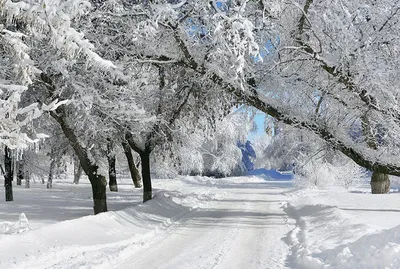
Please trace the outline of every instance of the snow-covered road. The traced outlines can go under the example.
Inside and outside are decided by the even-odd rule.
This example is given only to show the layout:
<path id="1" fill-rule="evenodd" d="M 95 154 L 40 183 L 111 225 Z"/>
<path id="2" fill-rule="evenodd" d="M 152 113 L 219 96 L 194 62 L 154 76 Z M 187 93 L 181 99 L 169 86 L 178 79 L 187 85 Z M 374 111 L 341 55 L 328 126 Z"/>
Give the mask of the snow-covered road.
<path id="1" fill-rule="evenodd" d="M 281 207 L 287 198 L 281 194 L 287 188 L 277 188 L 276 182 L 256 183 L 247 183 L 239 181 L 217 186 L 213 191 L 223 191 L 223 198 L 211 200 L 185 215 L 172 226 L 156 241 L 133 252 L 131 256 L 116 264 L 116 268 L 183 268 L 187 269 L 192 268 L 285 268 L 285 261 L 290 247 L 282 239 L 294 228 Z"/>
<path id="2" fill-rule="evenodd" d="M 133 189 L 131 182 L 119 184 L 119 193 L 108 193 L 109 208 L 121 208 L 119 210 L 76 218 L 76 214 L 87 215 L 91 208 L 90 184 L 73 185 L 60 181 L 52 191 L 38 185 L 29 189 L 15 187 L 16 203 L 0 204 L 0 268 L 15 269 L 140 269 L 241 268 L 285 268 L 308 269 L 338 268 L 343 269 L 388 268 L 395 269 L 400 268 L 400 214 L 400 196 L 395 190 L 389 195 L 371 195 L 368 191 L 369 185 L 351 190 L 332 188 L 326 190 L 294 189 L 291 181 L 270 181 L 255 177 L 244 177 L 217 179 L 202 177 L 179 177 L 174 179 L 154 180 L 154 198 L 144 204 L 140 203 L 141 190 Z M 34 220 L 32 226 L 28 219 Z"/>
<path id="3" fill-rule="evenodd" d="M 291 190 L 291 182 L 285 181 L 280 182 L 266 181 L 259 178 L 240 178 L 218 179 L 195 177 L 184 177 L 173 180 L 163 180 L 155 181 L 155 197 L 152 201 L 122 210 L 57 223 L 21 233 L 0 236 L 0 268 L 119 268 L 134 269 L 169 268 L 173 269 L 210 268 L 284 268 L 290 250 L 286 238 L 294 228 L 295 221 L 287 217 L 284 208 L 288 197 L 283 193 Z"/>

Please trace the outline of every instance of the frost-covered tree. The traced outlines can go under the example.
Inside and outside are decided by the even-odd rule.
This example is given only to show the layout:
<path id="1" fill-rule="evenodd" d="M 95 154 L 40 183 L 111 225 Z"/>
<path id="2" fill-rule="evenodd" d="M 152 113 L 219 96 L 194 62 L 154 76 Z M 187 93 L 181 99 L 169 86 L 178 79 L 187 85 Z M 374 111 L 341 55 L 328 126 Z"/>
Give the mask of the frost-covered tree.
<path id="1" fill-rule="evenodd" d="M 141 25 L 155 36 L 172 37 L 171 41 L 166 38 L 166 45 L 179 51 L 173 55 L 155 45 L 155 51 L 148 50 L 152 60 L 159 60 L 180 62 L 198 74 L 206 76 L 242 101 L 249 104 L 287 124 L 310 130 L 329 143 L 332 148 L 340 151 L 360 165 L 380 174 L 399 174 L 397 137 L 398 131 L 397 116 L 398 66 L 398 3 L 388 1 L 361 3 L 350 1 L 335 2 L 309 1 L 270 2 L 227 1 L 224 6 L 200 2 L 181 2 L 173 5 L 163 4 L 151 4 L 146 10 L 150 15 Z M 375 149 L 367 146 L 366 137 L 355 142 L 349 134 L 354 125 L 360 124 L 367 110 L 371 129 L 376 134 L 379 124 L 384 124 L 388 131 L 384 133 L 385 142 Z"/>
<path id="2" fill-rule="evenodd" d="M 243 154 L 238 144 L 245 144 L 249 134 L 253 127 L 253 113 L 250 111 L 240 109 L 228 115 L 217 122 L 215 132 L 208 138 L 206 138 L 199 150 L 201 152 L 203 161 L 203 175 L 209 175 L 224 176 L 239 175 L 245 171 L 244 163 L 242 162 Z"/>
<path id="3" fill-rule="evenodd" d="M 366 171 L 341 153 L 332 149 L 327 143 L 315 135 L 311 135 L 305 130 L 299 130 L 293 127 L 288 126 L 283 128 L 278 134 L 271 138 L 270 143 L 264 150 L 261 161 L 268 167 L 272 169 L 287 170 L 292 170 L 294 174 L 296 184 L 305 187 L 313 187 L 322 188 L 332 186 L 339 186 L 348 188 L 362 182 L 366 176 Z"/>
<path id="4" fill-rule="evenodd" d="M 15 26 L 19 36 L 24 38 L 25 49 L 30 52 L 17 55 L 24 57 L 18 61 L 18 66 L 24 66 L 25 74 L 29 71 L 33 72 L 33 76 L 25 76 L 28 84 L 35 83 L 33 90 L 42 89 L 42 95 L 38 92 L 36 93 L 37 101 L 41 103 L 41 109 L 50 111 L 50 115 L 57 121 L 76 153 L 84 170 L 88 175 L 92 185 L 95 213 L 107 211 L 105 192 L 105 178 L 98 173 L 98 166 L 80 141 L 68 118 L 71 114 L 71 110 L 60 106 L 69 101 L 65 98 L 62 102 L 58 102 L 63 96 L 62 92 L 67 86 L 71 86 L 73 81 L 66 84 L 64 79 L 68 77 L 68 69 L 72 69 L 77 66 L 83 66 L 97 70 L 101 72 L 115 68 L 111 62 L 103 59 L 94 51 L 94 45 L 89 42 L 79 30 L 75 29 L 73 24 L 84 14 L 89 11 L 90 3 L 86 1 L 43 1 L 18 2 L 4 1 L 0 2 L 1 14 L 6 28 Z"/>
<path id="5" fill-rule="evenodd" d="M 96 213 L 106 211 L 105 184 L 107 139 L 112 138 L 115 146 L 127 138 L 132 148 L 141 155 L 144 186 L 144 200 L 151 199 L 150 154 L 161 156 L 173 151 L 177 156 L 179 146 L 188 142 L 191 133 L 200 130 L 210 134 L 214 123 L 229 110 L 234 102 L 252 106 L 287 124 L 310 131 L 322 138 L 332 148 L 340 151 L 360 165 L 373 171 L 377 178 L 385 178 L 384 174 L 400 175 L 398 147 L 399 119 L 397 100 L 399 81 L 398 14 L 399 4 L 388 1 L 360 3 L 349 1 L 335 1 L 328 3 L 313 0 L 273 1 L 155 1 L 149 2 L 61 0 L 57 1 L 0 1 L 1 42 L 0 49 L 8 52 L 1 62 L 5 105 L 10 113 L 4 113 L 4 124 L 9 118 L 13 125 L 23 126 L 24 120 L 40 115 L 39 110 L 48 110 L 66 135 L 93 187 Z M 16 106 L 19 94 L 31 83 L 33 102 L 40 102 L 21 109 Z M 6 135 L 6 143 L 19 128 L 11 127 Z M 28 136 L 15 135 L 26 140 Z M 354 132 L 361 135 L 355 139 Z"/>
<path id="6" fill-rule="evenodd" d="M 207 79 L 202 79 L 190 73 L 188 74 L 181 67 L 174 65 L 156 66 L 149 67 L 158 69 L 157 77 L 156 84 L 150 85 L 149 83 L 147 90 L 138 98 L 147 114 L 155 119 L 141 130 L 129 129 L 126 134 L 126 138 L 130 145 L 141 157 L 142 173 L 144 192 L 144 201 L 151 199 L 150 155 L 153 151 L 158 157 L 163 158 L 163 155 L 169 155 L 175 160 L 179 159 L 179 150 L 176 152 L 176 147 L 180 144 L 187 142 L 187 137 L 196 132 L 202 132 L 206 135 L 214 126 L 217 118 L 225 112 L 227 105 L 223 102 L 219 102 L 215 99 L 209 97 L 207 93 L 208 87 L 212 87 Z"/>
<path id="7" fill-rule="evenodd" d="M 180 38 L 176 29 L 176 23 L 171 18 L 177 19 L 175 11 L 180 6 L 157 4 L 145 5 L 128 3 L 124 1 L 103 1 L 95 4 L 92 12 L 85 17 L 80 26 L 85 31 L 86 35 L 96 46 L 98 52 L 101 56 L 111 60 L 119 72 L 114 73 L 107 77 L 92 81 L 92 74 L 85 81 L 84 86 L 91 85 L 96 89 L 103 89 L 100 97 L 102 101 L 97 103 L 95 108 L 109 120 L 115 122 L 115 127 L 126 134 L 126 138 L 133 150 L 141 156 L 142 174 L 144 189 L 144 201 L 151 199 L 150 155 L 153 151 L 155 156 L 176 155 L 173 144 L 181 144 L 187 135 L 197 129 L 211 128 L 217 118 L 230 108 L 229 104 L 232 98 L 223 98 L 217 99 L 209 94 L 209 90 L 214 90 L 219 93 L 221 97 L 227 97 L 226 93 L 206 76 L 197 73 L 182 62 L 169 58 L 180 53 Z M 162 29 L 157 29 L 159 25 L 164 25 Z M 139 109 L 143 114 L 139 115 Z"/>
<path id="8" fill-rule="evenodd" d="M 277 103 L 285 99 L 287 104 L 280 104 L 285 110 L 295 112 L 305 128 L 311 128 L 308 122 L 312 121 L 313 129 L 317 132 L 335 148 L 340 150 L 359 164 L 373 171 L 372 186 L 376 179 L 385 185 L 385 173 L 398 173 L 396 157 L 398 153 L 398 109 L 396 100 L 398 93 L 398 59 L 399 3 L 388 1 L 369 1 L 361 3 L 350 1 L 335 1 L 328 3 L 321 1 L 308 0 L 304 1 L 292 1 L 275 6 L 275 13 L 269 15 L 279 22 L 273 32 L 280 37 L 277 58 L 272 58 L 264 63 L 275 66 L 269 76 L 275 81 L 274 85 L 279 85 Z M 355 142 L 349 135 L 353 126 L 368 123 L 369 132 L 364 132 L 363 138 Z M 383 142 L 371 147 L 371 136 L 376 138 L 383 135 Z M 311 113 L 313 106 L 317 114 Z M 386 130 L 382 132 L 382 124 Z"/>
<path id="9" fill-rule="evenodd" d="M 21 96 L 27 89 L 27 85 L 31 84 L 39 70 L 35 67 L 30 55 L 30 48 L 26 43 L 26 29 L 29 21 L 34 18 L 24 13 L 22 9 L 27 8 L 22 2 L 16 3 L 9 1 L 0 1 L 0 8 L 0 108 L 1 112 L 0 125 L 1 132 L 0 141 L 0 145 L 5 148 L 5 165 L 3 173 L 5 175 L 6 201 L 12 201 L 12 183 L 13 173 L 11 165 L 13 157 L 15 162 L 16 150 L 26 149 L 28 146 L 38 142 L 43 136 L 39 134 L 25 132 L 23 128 L 34 119 L 40 116 L 41 112 L 36 102 L 25 104 L 22 107 L 20 103 Z M 53 108 L 49 106 L 42 108 L 48 110 Z"/>

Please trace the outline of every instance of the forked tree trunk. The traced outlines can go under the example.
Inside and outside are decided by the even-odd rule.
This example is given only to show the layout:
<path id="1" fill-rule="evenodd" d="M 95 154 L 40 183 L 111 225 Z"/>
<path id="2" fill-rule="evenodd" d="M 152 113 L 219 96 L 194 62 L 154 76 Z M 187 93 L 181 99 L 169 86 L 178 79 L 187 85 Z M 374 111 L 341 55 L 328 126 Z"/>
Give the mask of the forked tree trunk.
<path id="1" fill-rule="evenodd" d="M 125 138 L 131 148 L 137 152 L 140 156 L 142 169 L 143 191 L 143 202 L 145 202 L 152 199 L 152 190 L 150 164 L 150 154 L 152 150 L 151 146 L 150 148 L 150 143 L 146 143 L 144 150 L 138 147 L 135 143 L 132 136 L 133 135 L 128 132 L 125 134 Z"/>
<path id="2" fill-rule="evenodd" d="M 107 147 L 107 157 L 109 168 L 109 187 L 110 191 L 117 192 L 118 192 L 118 188 L 116 176 L 116 159 L 115 155 L 112 150 L 112 143 L 109 139 Z"/>
<path id="3" fill-rule="evenodd" d="M 143 202 L 145 202 L 152 199 L 152 186 L 151 182 L 150 165 L 150 153 L 151 151 L 147 148 L 146 147 L 145 151 L 141 152 L 140 155 L 142 167 L 143 188 Z"/>
<path id="4" fill-rule="evenodd" d="M 75 184 L 79 184 L 80 179 L 82 174 L 82 167 L 81 165 L 78 157 L 74 157 L 74 178 L 73 183 Z"/>
<path id="5" fill-rule="evenodd" d="M 389 176 L 390 175 L 381 173 L 375 172 L 373 172 L 371 178 L 371 183 L 370 181 L 371 186 L 371 190 L 372 194 L 385 194 L 389 192 L 390 188 L 390 183 Z"/>
<path id="6" fill-rule="evenodd" d="M 13 178 L 12 163 L 12 151 L 6 146 L 5 145 L 4 164 L 5 168 L 4 169 L 4 173 L 5 181 L 4 179 L 5 193 L 5 201 L 13 201 L 12 179 Z"/>
<path id="7" fill-rule="evenodd" d="M 54 173 L 56 166 L 56 161 L 53 159 L 52 159 L 50 164 L 49 177 L 48 175 L 47 189 L 52 188 L 52 183 L 54 175 Z"/>
<path id="8" fill-rule="evenodd" d="M 136 188 L 140 188 L 141 186 L 141 177 L 139 171 L 136 166 L 134 162 L 133 155 L 131 151 L 131 149 L 129 145 L 126 141 L 123 141 L 122 144 L 126 158 L 127 158 L 129 168 L 132 180 L 135 187 Z"/>

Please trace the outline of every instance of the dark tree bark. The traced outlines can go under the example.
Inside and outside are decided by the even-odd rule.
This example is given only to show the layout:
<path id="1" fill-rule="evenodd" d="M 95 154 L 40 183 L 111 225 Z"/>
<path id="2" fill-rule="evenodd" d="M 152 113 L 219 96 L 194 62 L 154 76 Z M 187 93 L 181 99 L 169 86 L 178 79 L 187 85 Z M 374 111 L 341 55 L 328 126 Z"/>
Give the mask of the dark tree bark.
<path id="1" fill-rule="evenodd" d="M 149 143 L 146 143 L 144 150 L 137 146 L 133 139 L 132 134 L 128 132 L 125 134 L 125 138 L 131 148 L 140 155 L 141 162 L 142 166 L 142 170 L 143 190 L 143 202 L 145 202 L 152 199 L 152 191 L 150 163 L 150 154 L 152 150 L 152 148 Z M 148 136 L 148 141 L 150 140 Z"/>
<path id="2" fill-rule="evenodd" d="M 23 184 L 22 183 L 22 179 L 24 179 L 24 164 L 23 160 L 17 162 L 17 180 L 16 184 L 19 185 Z"/>
<path id="3" fill-rule="evenodd" d="M 25 188 L 30 188 L 30 177 L 26 176 L 25 179 Z"/>
<path id="4" fill-rule="evenodd" d="M 91 181 L 92 189 L 94 204 L 94 214 L 103 213 L 103 212 L 107 212 L 106 191 L 106 186 L 107 182 L 105 177 L 101 175 L 96 175 L 91 174 L 93 175 L 88 176 L 90 181 Z"/>
<path id="5" fill-rule="evenodd" d="M 56 167 L 56 163 L 55 159 L 52 159 L 50 164 L 49 177 L 48 175 L 47 189 L 52 188 L 52 183 L 54 175 L 54 172 Z"/>
<path id="6" fill-rule="evenodd" d="M 152 187 L 150 169 L 150 155 L 151 151 L 147 146 L 146 149 L 142 152 L 140 154 L 141 161 L 142 167 L 143 188 L 143 202 L 145 202 L 152 199 Z"/>
<path id="7" fill-rule="evenodd" d="M 118 192 L 118 188 L 116 176 L 116 159 L 115 155 L 112 151 L 112 141 L 108 139 L 107 151 L 107 157 L 109 168 L 109 187 L 110 191 Z"/>
<path id="8" fill-rule="evenodd" d="M 5 200 L 8 201 L 13 201 L 12 179 L 13 178 L 12 161 L 12 151 L 6 145 L 5 147 L 4 164 L 5 168 L 4 175 L 5 181 L 4 179 L 5 191 Z"/>
<path id="9" fill-rule="evenodd" d="M 109 185 L 110 191 L 118 192 L 118 188 L 116 176 L 116 169 L 115 164 L 116 166 L 116 160 L 115 156 L 110 156 L 108 157 L 109 169 Z"/>
<path id="10" fill-rule="evenodd" d="M 73 183 L 75 184 L 79 184 L 80 179 L 82 174 L 82 167 L 80 163 L 79 158 L 75 156 L 74 159 L 74 178 Z"/>
<path id="11" fill-rule="evenodd" d="M 92 187 L 93 198 L 94 202 L 94 214 L 102 213 L 103 212 L 107 212 L 106 189 L 107 181 L 103 175 L 98 174 L 98 166 L 92 163 L 85 148 L 81 145 L 74 131 L 68 124 L 66 120 L 65 112 L 63 107 L 58 107 L 55 111 L 51 111 L 50 114 L 59 124 L 63 131 L 63 132 L 68 139 L 78 158 L 83 170 L 84 170 L 88 177 Z"/>
<path id="12" fill-rule="evenodd" d="M 123 141 L 122 144 L 126 158 L 127 158 L 129 168 L 132 180 L 135 187 L 136 188 L 140 188 L 141 186 L 141 177 L 139 172 L 134 162 L 133 153 L 132 155 L 131 149 L 129 145 L 126 141 Z"/>

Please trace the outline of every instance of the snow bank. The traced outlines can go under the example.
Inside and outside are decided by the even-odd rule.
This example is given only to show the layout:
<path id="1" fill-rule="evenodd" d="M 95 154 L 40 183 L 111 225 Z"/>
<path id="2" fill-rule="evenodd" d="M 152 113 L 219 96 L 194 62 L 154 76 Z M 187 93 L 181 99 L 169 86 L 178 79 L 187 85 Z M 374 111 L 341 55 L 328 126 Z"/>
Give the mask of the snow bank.
<path id="1" fill-rule="evenodd" d="M 327 265 L 338 268 L 400 268 L 400 260 L 399 256 L 400 252 L 400 225 L 394 228 L 370 235 L 363 236 L 355 242 L 339 246 L 332 250 L 328 250 L 318 255 L 320 260 L 324 260 Z"/>
<path id="2" fill-rule="evenodd" d="M 292 253 L 287 259 L 292 268 L 305 268 L 309 269 L 318 268 L 400 268 L 400 225 L 387 229 L 377 229 L 378 220 L 374 225 L 369 225 L 370 215 L 365 215 L 363 211 L 375 214 L 375 218 L 385 219 L 385 215 L 395 213 L 397 209 L 388 209 L 389 213 L 381 208 L 387 208 L 388 199 L 396 200 L 398 197 L 388 195 L 379 197 L 366 194 L 343 192 L 336 192 L 331 190 L 331 194 L 310 191 L 308 196 L 294 198 L 291 202 L 285 205 L 285 212 L 296 221 L 296 228 L 284 239 L 291 247 Z M 334 205 L 333 196 L 338 200 L 346 195 L 347 205 L 344 201 L 337 202 L 340 207 Z M 400 223 L 399 217 L 391 223 Z M 369 209 L 368 206 L 378 208 L 382 210 Z"/>
<path id="3" fill-rule="evenodd" d="M 196 210 L 198 206 L 223 196 L 225 192 L 214 187 L 214 179 L 201 178 L 185 180 L 199 183 L 186 185 L 184 181 L 162 181 L 163 185 L 171 185 L 169 189 L 177 191 L 156 190 L 153 199 L 148 202 L 117 211 L 112 211 L 96 215 L 92 215 L 70 220 L 63 221 L 30 231 L 28 222 L 22 213 L 19 221 L 15 223 L 0 224 L 0 229 L 8 231 L 0 236 L 0 268 L 43 268 L 44 264 L 48 268 L 59 268 L 59 264 L 63 264 L 62 268 L 94 268 L 98 265 L 111 264 L 122 257 L 131 255 L 132 250 L 145 247 L 166 234 L 170 227 L 179 225 L 185 220 L 185 216 Z M 96 262 L 93 266 L 87 267 L 88 260 Z M 66 267 L 65 263 L 66 259 L 71 260 L 71 264 Z"/>
<path id="4" fill-rule="evenodd" d="M 13 223 L 11 222 L 6 221 L 4 222 L 0 222 L 0 234 L 16 234 L 25 232 L 29 230 L 29 223 L 24 213 L 21 213 L 19 217 L 19 220 Z"/>

